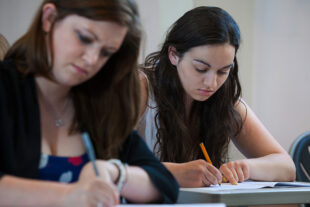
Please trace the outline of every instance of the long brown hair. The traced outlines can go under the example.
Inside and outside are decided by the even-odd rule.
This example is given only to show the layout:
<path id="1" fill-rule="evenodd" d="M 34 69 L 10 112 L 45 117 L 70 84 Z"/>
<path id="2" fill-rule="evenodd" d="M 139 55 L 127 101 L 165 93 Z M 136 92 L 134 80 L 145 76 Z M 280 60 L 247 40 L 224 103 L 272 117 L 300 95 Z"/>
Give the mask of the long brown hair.
<path id="1" fill-rule="evenodd" d="M 170 63 L 168 56 L 168 50 L 169 46 L 173 46 L 181 59 L 188 50 L 196 46 L 222 44 L 228 43 L 234 46 L 236 53 L 240 43 L 240 32 L 236 23 L 226 11 L 216 7 L 198 7 L 187 12 L 173 24 L 167 34 L 166 38 L 160 51 L 150 54 L 146 59 L 143 69 L 149 79 L 151 91 L 157 104 L 157 113 L 155 118 L 155 122 L 157 129 L 157 140 L 154 150 L 158 149 L 157 153 L 162 161 L 175 162 L 185 162 L 201 158 L 203 158 L 199 145 L 200 142 L 204 142 L 212 160 L 217 167 L 227 159 L 228 144 L 231 138 L 238 134 L 242 126 L 242 120 L 240 114 L 235 110 L 234 106 L 239 99 L 241 94 L 241 88 L 238 76 L 238 63 L 236 57 L 234 59 L 234 67 L 230 72 L 227 80 L 216 93 L 207 100 L 202 102 L 194 101 L 191 107 L 190 112 L 189 121 L 186 117 L 185 108 L 185 92 L 182 86 L 175 66 Z"/>
<path id="2" fill-rule="evenodd" d="M 71 91 L 75 109 L 75 114 L 73 122 L 71 126 L 71 132 L 76 131 L 80 131 L 86 128 L 90 135 L 94 144 L 99 158 L 117 157 L 120 144 L 124 141 L 134 127 L 138 119 L 139 99 L 139 85 L 137 73 L 137 60 L 139 53 L 141 34 L 141 29 L 137 7 L 133 0 L 45 0 L 38 11 L 28 31 L 12 47 L 6 55 L 6 59 L 13 59 L 16 63 L 19 70 L 26 74 L 39 74 L 48 77 L 51 67 L 48 63 L 48 54 L 47 47 L 45 43 L 45 35 L 51 36 L 52 32 L 44 34 L 41 21 L 42 17 L 42 9 L 45 3 L 51 3 L 55 5 L 57 10 L 57 16 L 54 24 L 69 15 L 76 14 L 94 20 L 100 20 L 111 21 L 128 27 L 128 32 L 119 50 L 115 53 L 98 73 L 91 79 L 77 86 L 73 87 Z"/>

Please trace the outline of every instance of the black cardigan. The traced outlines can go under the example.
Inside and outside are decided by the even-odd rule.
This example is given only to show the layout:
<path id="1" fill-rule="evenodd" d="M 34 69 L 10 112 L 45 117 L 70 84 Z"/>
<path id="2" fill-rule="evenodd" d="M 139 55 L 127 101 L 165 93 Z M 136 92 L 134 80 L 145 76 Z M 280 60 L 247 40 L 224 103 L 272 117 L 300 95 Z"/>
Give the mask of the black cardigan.
<path id="1" fill-rule="evenodd" d="M 37 177 L 41 147 L 40 115 L 34 79 L 32 75 L 24 75 L 17 71 L 16 67 L 13 61 L 0 62 L 0 153 L 0 180 L 3 175 L 7 174 L 25 178 L 31 178 L 36 179 Z M 138 166 L 144 169 L 148 174 L 154 184 L 164 197 L 163 203 L 172 203 L 176 202 L 178 191 L 178 184 L 170 173 L 151 152 L 143 141 L 134 130 L 121 147 L 119 156 L 122 161 L 131 165 Z"/>

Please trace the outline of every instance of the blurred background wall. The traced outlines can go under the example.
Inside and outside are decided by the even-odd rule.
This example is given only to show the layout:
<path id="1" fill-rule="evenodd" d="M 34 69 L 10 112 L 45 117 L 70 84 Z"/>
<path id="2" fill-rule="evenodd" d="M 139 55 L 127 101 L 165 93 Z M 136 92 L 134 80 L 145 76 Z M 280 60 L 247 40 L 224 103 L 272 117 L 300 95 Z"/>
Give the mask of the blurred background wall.
<path id="1" fill-rule="evenodd" d="M 139 7 L 142 21 L 145 31 L 140 58 L 140 63 L 148 53 L 158 50 L 170 25 L 185 12 L 195 7 L 204 5 L 209 6 L 218 6 L 229 12 L 239 25 L 242 37 L 242 43 L 238 55 L 240 67 L 240 77 L 243 90 L 243 98 L 250 105 L 257 115 L 284 148 L 288 150 L 295 138 L 303 132 L 310 129 L 310 63 L 310 39 L 310 0 L 304 0 L 136 0 Z M 0 31 L 8 40 L 11 44 L 25 32 L 39 5 L 42 0 L 0 0 Z M 241 156 L 234 147 L 231 147 L 231 155 L 232 159 L 240 158 Z"/>

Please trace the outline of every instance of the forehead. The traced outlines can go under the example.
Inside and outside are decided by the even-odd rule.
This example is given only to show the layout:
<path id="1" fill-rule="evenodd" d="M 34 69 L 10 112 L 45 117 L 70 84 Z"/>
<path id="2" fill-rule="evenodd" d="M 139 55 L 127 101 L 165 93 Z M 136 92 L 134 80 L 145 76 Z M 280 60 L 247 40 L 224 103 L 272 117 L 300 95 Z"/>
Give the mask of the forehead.
<path id="1" fill-rule="evenodd" d="M 77 30 L 81 32 L 84 32 L 97 38 L 98 41 L 104 43 L 109 43 L 111 46 L 116 47 L 120 46 L 128 30 L 128 28 L 115 22 L 102 20 L 94 20 L 84 17 L 76 15 L 69 15 L 59 22 L 59 26 L 63 29 Z"/>
<path id="2" fill-rule="evenodd" d="M 209 45 L 204 45 L 191 48 L 191 49 L 184 54 L 184 58 L 188 58 L 195 59 L 204 60 L 209 62 L 214 61 L 224 61 L 232 62 L 234 58 L 235 54 L 235 47 L 227 43 L 223 44 Z"/>

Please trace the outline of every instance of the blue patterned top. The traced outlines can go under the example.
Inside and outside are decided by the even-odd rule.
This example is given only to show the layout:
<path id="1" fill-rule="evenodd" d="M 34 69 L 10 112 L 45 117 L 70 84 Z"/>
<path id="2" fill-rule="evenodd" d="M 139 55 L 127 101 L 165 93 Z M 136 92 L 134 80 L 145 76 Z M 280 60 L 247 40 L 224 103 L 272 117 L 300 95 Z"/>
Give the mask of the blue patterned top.
<path id="1" fill-rule="evenodd" d="M 39 166 L 38 177 L 38 179 L 43 180 L 55 181 L 65 183 L 70 183 L 78 181 L 79 176 L 80 172 L 83 167 L 89 160 L 87 153 L 83 154 L 84 155 L 74 157 L 70 157 L 54 156 L 45 154 L 41 154 Z"/>

